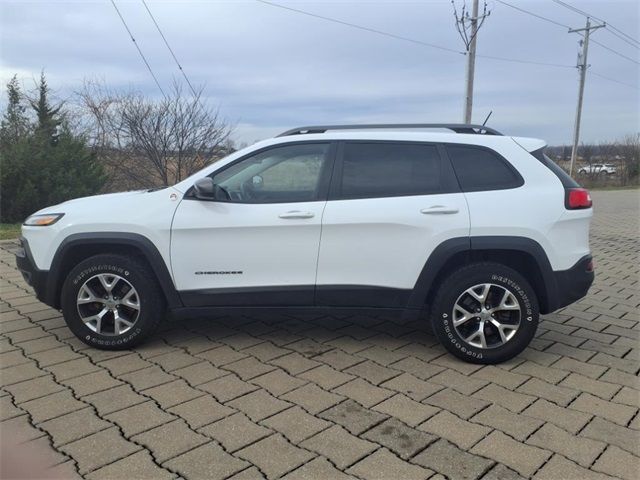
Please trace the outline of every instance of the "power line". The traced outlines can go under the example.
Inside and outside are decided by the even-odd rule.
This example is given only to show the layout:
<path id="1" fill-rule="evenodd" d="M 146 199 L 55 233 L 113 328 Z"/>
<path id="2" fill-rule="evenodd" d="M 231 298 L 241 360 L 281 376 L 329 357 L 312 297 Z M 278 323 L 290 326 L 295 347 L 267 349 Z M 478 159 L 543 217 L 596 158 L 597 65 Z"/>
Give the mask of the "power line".
<path id="1" fill-rule="evenodd" d="M 177 58 L 173 50 L 169 44 L 167 40 L 155 18 L 151 12 L 145 0 L 142 0 L 142 3 L 156 27 L 166 46 L 182 74 L 192 93 L 195 98 L 199 97 L 187 76 L 187 75 Z"/>
<path id="2" fill-rule="evenodd" d="M 266 0 L 256 0 L 256 1 L 270 6 L 279 8 L 319 19 L 373 33 L 423 46 L 443 49 L 450 52 L 464 55 L 465 52 L 459 51 L 445 47 L 438 46 L 407 37 L 405 37 L 363 26 L 324 16 L 282 5 Z M 539 62 L 487 55 L 477 54 L 477 57 L 487 58 L 488 59 L 515 63 L 574 69 L 575 65 L 569 65 Z M 592 69 L 591 73 L 607 80 L 634 88 L 636 87 L 596 73 Z M 568 25 L 561 24 L 550 19 L 544 18 L 545 20 L 563 27 L 569 29 Z M 517 7 L 516 9 L 539 18 L 541 16 Z M 513 7 L 514 6 L 501 0 L 495 0 L 501 3 Z"/>
<path id="3" fill-rule="evenodd" d="M 573 6 L 563 1 L 559 0 L 552 0 L 553 2 L 565 7 L 581 15 L 593 18 L 594 19 L 601 22 L 605 22 L 605 21 L 593 15 L 588 14 L 588 13 Z"/>
<path id="4" fill-rule="evenodd" d="M 547 22 L 564 28 L 571 29 L 571 27 L 551 19 L 547 17 L 542 16 L 509 3 L 502 0 L 494 0 L 499 3 L 507 6 L 526 14 L 530 15 Z M 592 39 L 591 38 L 591 42 L 620 57 L 627 60 L 640 65 L 638 61 L 621 53 L 616 50 L 609 47 L 596 40 Z M 593 18 L 599 21 L 603 21 L 593 16 Z M 582 36 L 585 36 L 581 33 L 578 33 Z M 574 8 L 570 6 L 566 8 Z M 583 14 L 581 10 L 579 14 Z"/>
<path id="5" fill-rule="evenodd" d="M 524 9 L 522 8 L 501 0 L 494 0 L 497 2 L 504 5 L 512 8 L 521 12 L 535 17 L 558 26 L 568 29 L 572 28 L 570 26 L 560 23 L 556 21 L 540 15 Z"/>
<path id="6" fill-rule="evenodd" d="M 610 33 L 630 44 L 637 47 L 640 45 L 640 41 L 622 31 L 603 19 L 590 14 L 571 5 L 561 0 L 551 0 L 555 3 L 573 11 L 578 14 L 589 17 L 606 24 L 608 29 Z"/>
<path id="7" fill-rule="evenodd" d="M 274 7 L 295 12 L 300 14 L 335 23 L 376 34 L 416 44 L 463 55 L 465 54 L 465 52 L 419 40 L 387 32 L 364 26 L 344 21 L 337 19 L 316 14 L 280 4 L 264 0 L 256 0 L 257 2 Z"/>
<path id="8" fill-rule="evenodd" d="M 546 66 L 562 68 L 575 68 L 575 66 L 571 65 L 560 64 L 554 63 L 540 62 L 527 60 L 523 60 L 496 56 L 480 54 L 476 54 L 477 57 L 495 60 L 517 63 L 537 65 L 542 66 Z"/>
<path id="9" fill-rule="evenodd" d="M 139 46 L 127 24 L 118 8 L 114 0 L 110 0 L 119 17 L 121 21 L 128 33 L 137 50 L 146 66 L 149 72 L 153 78 L 158 88 L 161 92 L 164 97 L 166 97 L 165 93 L 162 88 L 148 61 L 147 60 Z"/>
<path id="10" fill-rule="evenodd" d="M 435 48 L 457 54 L 465 55 L 465 52 L 425 42 L 408 37 L 402 36 L 387 32 L 329 17 L 316 14 L 306 11 L 290 7 L 266 0 L 256 0 L 257 2 L 274 7 L 279 8 L 319 19 L 373 33 L 423 46 Z M 573 66 L 560 64 L 531 61 L 498 56 L 476 54 L 480 57 L 500 61 L 555 67 L 566 68 L 574 68 Z"/>
<path id="11" fill-rule="evenodd" d="M 636 90 L 640 90 L 640 87 L 627 83 L 619 81 L 619 80 L 608 77 L 600 74 L 592 70 L 590 71 L 591 75 L 595 75 L 597 77 L 613 82 L 632 88 Z"/>
<path id="12" fill-rule="evenodd" d="M 602 43 L 592 39 L 591 41 L 595 44 L 599 45 L 600 47 L 605 49 L 618 56 L 625 59 L 638 65 L 640 65 L 640 62 L 617 51 L 603 44 Z"/>
<path id="13" fill-rule="evenodd" d="M 607 24 L 608 28 L 617 32 L 623 37 L 627 38 L 630 41 L 635 43 L 636 44 L 640 45 L 640 41 L 629 35 L 617 28 L 610 24 Z"/>
<path id="14" fill-rule="evenodd" d="M 607 24 L 606 26 L 606 30 L 611 34 L 618 38 L 629 45 L 637 49 L 640 49 L 640 44 L 636 43 L 634 43 L 634 41 L 628 39 L 624 36 L 617 33 L 614 28 Z"/>

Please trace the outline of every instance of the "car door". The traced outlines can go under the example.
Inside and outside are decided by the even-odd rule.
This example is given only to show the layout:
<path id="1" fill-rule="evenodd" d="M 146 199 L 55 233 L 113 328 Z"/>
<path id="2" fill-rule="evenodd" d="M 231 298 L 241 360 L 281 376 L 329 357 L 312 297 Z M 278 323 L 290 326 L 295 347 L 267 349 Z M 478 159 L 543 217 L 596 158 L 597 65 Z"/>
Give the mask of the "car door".
<path id="1" fill-rule="evenodd" d="M 439 244 L 452 237 L 469 237 L 469 218 L 466 200 L 460 191 L 450 164 L 442 153 L 442 147 L 433 144 L 409 142 L 348 141 L 340 144 L 328 202 L 324 210 L 317 279 L 316 304 L 324 305 L 404 307 L 430 254 Z"/>
<path id="2" fill-rule="evenodd" d="M 320 237 L 322 212 L 325 206 L 333 157 L 334 146 L 329 142 L 295 142 L 266 148 L 227 165 L 211 174 L 214 183 L 228 194 L 229 199 L 212 201 L 198 200 L 189 191 L 177 209 L 172 226 L 171 260 L 175 283 L 186 306 L 230 305 L 312 305 Z"/>

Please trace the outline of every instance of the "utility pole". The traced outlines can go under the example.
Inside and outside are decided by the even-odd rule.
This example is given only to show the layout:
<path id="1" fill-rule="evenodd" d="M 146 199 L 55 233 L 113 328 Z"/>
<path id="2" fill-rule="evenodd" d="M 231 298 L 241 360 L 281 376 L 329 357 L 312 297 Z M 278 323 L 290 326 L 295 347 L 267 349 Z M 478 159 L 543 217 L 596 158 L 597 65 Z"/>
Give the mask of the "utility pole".
<path id="1" fill-rule="evenodd" d="M 461 12 L 459 16 L 456 6 L 455 0 L 452 0 L 457 29 L 465 45 L 465 53 L 467 56 L 465 96 L 463 123 L 471 123 L 473 102 L 473 95 L 476 51 L 477 37 L 478 32 L 485 20 L 490 14 L 488 10 L 486 1 L 484 2 L 483 13 L 479 14 L 479 0 L 472 0 L 472 11 L 470 16 L 466 8 L 466 2 L 463 1 Z"/>
<path id="2" fill-rule="evenodd" d="M 478 16 L 479 0 L 473 0 L 472 15 L 470 20 L 471 26 L 471 41 L 469 45 L 467 56 L 466 77 L 466 89 L 464 115 L 464 123 L 471 124 L 473 100 L 473 90 L 475 67 L 476 48 L 478 25 Z"/>
<path id="3" fill-rule="evenodd" d="M 570 171 L 570 175 L 572 175 L 577 158 L 577 152 L 579 144 L 579 139 L 583 98 L 586 75 L 586 71 L 589 66 L 587 62 L 589 39 L 591 30 L 595 30 L 606 26 L 606 24 L 595 25 L 591 25 L 589 16 L 587 18 L 585 28 L 575 29 L 570 29 L 569 33 L 584 32 L 584 39 L 580 40 L 582 51 L 578 58 L 577 68 L 579 69 L 580 79 L 578 98 L 574 129 L 573 145 L 571 154 Z"/>

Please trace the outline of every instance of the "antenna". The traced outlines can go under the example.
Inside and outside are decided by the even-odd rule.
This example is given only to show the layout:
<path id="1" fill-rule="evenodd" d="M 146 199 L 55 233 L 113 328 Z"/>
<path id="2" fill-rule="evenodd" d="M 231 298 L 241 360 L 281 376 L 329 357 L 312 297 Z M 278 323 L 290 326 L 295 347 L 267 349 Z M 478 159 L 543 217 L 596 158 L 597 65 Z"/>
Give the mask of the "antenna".
<path id="1" fill-rule="evenodd" d="M 487 123 L 489 119 L 492 114 L 492 109 L 487 116 L 482 124 L 484 126 L 486 126 L 486 122 Z"/>

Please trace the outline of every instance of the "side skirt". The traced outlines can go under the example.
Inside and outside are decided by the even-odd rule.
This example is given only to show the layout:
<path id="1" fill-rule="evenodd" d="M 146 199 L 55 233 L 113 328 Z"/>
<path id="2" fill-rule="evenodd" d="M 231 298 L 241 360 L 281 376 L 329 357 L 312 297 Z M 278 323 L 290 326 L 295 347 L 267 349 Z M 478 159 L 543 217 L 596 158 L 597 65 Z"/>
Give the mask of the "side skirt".
<path id="1" fill-rule="evenodd" d="M 211 318 L 229 316 L 250 315 L 258 317 L 262 316 L 285 315 L 314 315 L 318 316 L 339 315 L 349 316 L 358 314 L 371 316 L 382 315 L 396 317 L 405 321 L 411 321 L 427 317 L 428 310 L 373 307 L 338 307 L 316 306 L 252 306 L 209 306 L 207 307 L 181 307 L 170 310 L 168 319 L 172 321 L 181 320 Z"/>
<path id="2" fill-rule="evenodd" d="M 389 308 L 404 309 L 407 305 L 413 290 L 381 287 L 350 285 L 300 285 L 296 286 L 223 288 L 183 291 L 179 292 L 185 307 L 338 307 L 360 307 Z"/>

